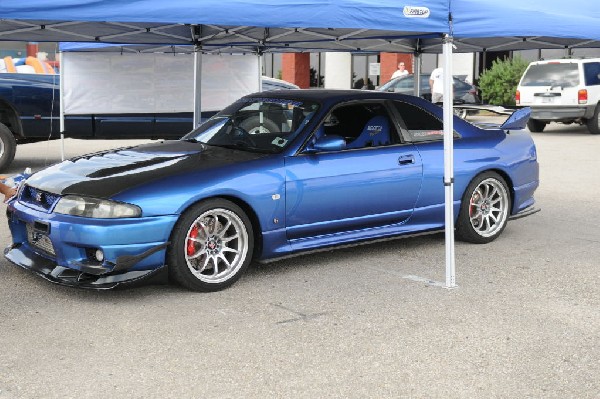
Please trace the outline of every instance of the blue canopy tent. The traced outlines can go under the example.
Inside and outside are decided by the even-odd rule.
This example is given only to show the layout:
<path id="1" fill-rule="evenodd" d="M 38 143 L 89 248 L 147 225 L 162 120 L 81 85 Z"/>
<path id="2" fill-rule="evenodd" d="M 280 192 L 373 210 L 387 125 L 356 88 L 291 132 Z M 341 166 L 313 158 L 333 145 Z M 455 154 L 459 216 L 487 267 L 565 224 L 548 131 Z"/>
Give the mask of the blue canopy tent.
<path id="1" fill-rule="evenodd" d="M 202 42 L 204 50 L 252 43 L 254 48 L 307 51 L 320 49 L 345 51 L 371 48 L 375 51 L 408 51 L 441 52 L 440 34 L 450 34 L 454 37 L 455 51 L 470 52 L 494 47 L 500 50 L 543 48 L 599 47 L 600 31 L 597 27 L 600 12 L 594 2 L 587 0 L 574 0 L 569 2 L 536 0 L 522 1 L 482 2 L 478 0 L 424 0 L 412 1 L 374 0 L 332 1 L 327 2 L 291 0 L 283 3 L 273 0 L 259 0 L 252 2 L 237 0 L 217 1 L 175 0 L 167 3 L 156 0 L 119 0 L 85 1 L 57 0 L 49 4 L 44 0 L 3 0 L 0 4 L 0 40 L 108 42 L 175 45 Z"/>
<path id="2" fill-rule="evenodd" d="M 250 3 L 242 0 L 175 0 L 168 2 L 156 0 L 56 0 L 50 5 L 45 0 L 3 0 L 0 4 L 0 40 L 53 41 L 69 41 L 166 45 L 194 44 L 198 52 L 218 52 L 249 51 L 258 53 L 292 51 L 338 51 L 443 52 L 445 56 L 445 91 L 451 92 L 452 61 L 451 57 L 453 50 L 464 52 L 537 48 L 600 47 L 600 12 L 594 2 L 587 0 L 560 1 L 556 0 L 509 0 L 493 3 L 476 0 L 419 0 L 410 2 L 391 0 L 333 0 L 326 2 L 319 0 L 290 0 L 283 3 L 278 0 L 256 0 Z M 455 287 L 454 248 L 453 144 L 452 105 L 449 98 L 444 98 L 444 129 L 446 212 L 446 288 Z"/>

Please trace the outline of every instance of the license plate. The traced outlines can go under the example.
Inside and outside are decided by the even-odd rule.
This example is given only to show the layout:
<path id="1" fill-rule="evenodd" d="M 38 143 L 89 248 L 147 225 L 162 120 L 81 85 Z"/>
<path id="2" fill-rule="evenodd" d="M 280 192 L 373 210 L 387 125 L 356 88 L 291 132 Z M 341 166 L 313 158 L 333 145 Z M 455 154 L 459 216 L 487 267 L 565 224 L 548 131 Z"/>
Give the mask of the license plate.
<path id="1" fill-rule="evenodd" d="M 551 97 L 542 97 L 542 103 L 553 103 L 553 99 L 555 98 Z"/>
<path id="2" fill-rule="evenodd" d="M 54 256 L 55 252 L 51 241 L 48 236 L 34 229 L 32 225 L 28 224 L 26 226 L 28 242 L 33 246 L 43 251 L 44 252 Z"/>

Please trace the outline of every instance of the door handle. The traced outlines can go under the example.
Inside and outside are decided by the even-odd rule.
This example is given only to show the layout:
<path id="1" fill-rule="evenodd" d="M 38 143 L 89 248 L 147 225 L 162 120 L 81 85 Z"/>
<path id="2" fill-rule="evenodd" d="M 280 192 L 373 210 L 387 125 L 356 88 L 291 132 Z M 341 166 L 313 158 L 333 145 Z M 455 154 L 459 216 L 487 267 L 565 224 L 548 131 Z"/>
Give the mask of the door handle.
<path id="1" fill-rule="evenodd" d="M 410 154 L 411 155 L 401 155 L 398 159 L 398 164 L 401 165 L 415 164 L 415 159 L 414 155 Z"/>

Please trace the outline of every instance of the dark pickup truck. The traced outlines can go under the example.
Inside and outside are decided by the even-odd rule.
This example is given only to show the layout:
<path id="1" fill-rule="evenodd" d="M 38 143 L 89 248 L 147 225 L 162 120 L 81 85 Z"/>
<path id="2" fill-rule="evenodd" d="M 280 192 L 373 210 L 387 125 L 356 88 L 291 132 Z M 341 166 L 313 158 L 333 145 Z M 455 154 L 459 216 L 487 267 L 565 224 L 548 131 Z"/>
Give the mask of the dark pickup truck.
<path id="1" fill-rule="evenodd" d="M 59 75 L 11 73 L 0 73 L 0 171 L 9 166 L 14 158 L 17 144 L 29 143 L 60 138 Z M 65 116 L 65 137 L 84 139 L 177 139 L 192 129 L 193 117 L 191 111 L 183 113 L 153 114 L 104 114 Z M 281 80 L 263 77 L 263 91 L 299 87 Z M 216 112 L 202 114 L 202 118 L 208 118 Z"/>

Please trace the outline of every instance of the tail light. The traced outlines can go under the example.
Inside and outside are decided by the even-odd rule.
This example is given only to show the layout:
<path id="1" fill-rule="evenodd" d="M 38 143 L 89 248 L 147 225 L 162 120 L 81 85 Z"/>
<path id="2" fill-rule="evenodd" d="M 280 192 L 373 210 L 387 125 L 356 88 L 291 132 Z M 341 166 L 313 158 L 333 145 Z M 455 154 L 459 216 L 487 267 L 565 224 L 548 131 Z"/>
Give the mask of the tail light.
<path id="1" fill-rule="evenodd" d="M 515 101 L 518 106 L 520 103 L 520 92 L 518 89 L 515 94 Z"/>
<path id="2" fill-rule="evenodd" d="M 578 103 L 581 104 L 586 104 L 588 99 L 588 94 L 586 89 L 580 89 L 578 92 Z"/>

